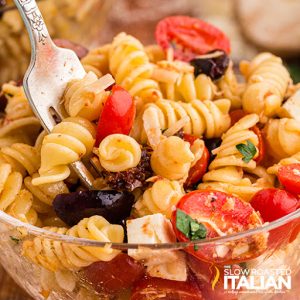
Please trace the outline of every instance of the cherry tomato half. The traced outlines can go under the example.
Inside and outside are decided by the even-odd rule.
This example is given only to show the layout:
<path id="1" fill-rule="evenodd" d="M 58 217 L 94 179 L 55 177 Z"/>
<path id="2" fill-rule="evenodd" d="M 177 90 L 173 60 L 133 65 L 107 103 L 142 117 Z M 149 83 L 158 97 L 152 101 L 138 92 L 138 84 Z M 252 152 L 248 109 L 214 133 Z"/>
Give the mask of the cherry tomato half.
<path id="1" fill-rule="evenodd" d="M 257 192 L 253 197 L 250 202 L 253 208 L 258 211 L 265 222 L 270 222 L 278 219 L 296 210 L 299 204 L 299 200 L 292 194 L 284 190 L 280 189 L 272 188 L 267 188 L 269 189 L 264 189 Z"/>
<path id="2" fill-rule="evenodd" d="M 251 205 L 232 195 L 223 192 L 211 190 L 200 190 L 191 192 L 182 197 L 177 205 L 177 209 L 179 209 L 192 218 L 205 226 L 207 231 L 206 239 L 217 237 L 223 235 L 232 234 L 250 229 L 262 225 L 262 220 L 254 210 Z M 262 236 L 259 244 L 256 239 L 250 237 L 247 241 L 247 250 L 237 255 L 238 250 L 241 246 L 239 239 L 229 247 L 226 246 L 225 252 L 223 247 L 218 247 L 212 243 L 204 246 L 200 246 L 196 248 L 193 245 L 187 246 L 186 251 L 198 258 L 202 260 L 219 264 L 231 264 L 240 262 L 258 256 L 265 250 L 266 244 L 266 237 Z M 186 242 L 190 239 L 177 228 L 177 212 L 173 211 L 172 222 L 178 240 Z"/>
<path id="3" fill-rule="evenodd" d="M 288 191 L 295 194 L 299 195 L 300 193 L 300 163 L 294 163 L 296 164 L 284 165 L 286 166 L 281 166 L 278 171 L 278 176 L 279 180 L 285 188 Z"/>
<path id="4" fill-rule="evenodd" d="M 185 61 L 189 61 L 199 55 L 203 54 L 216 49 L 224 50 L 228 55 L 230 52 L 230 42 L 226 35 L 220 30 L 214 26 L 199 19 L 186 16 L 170 16 L 160 21 L 157 25 L 155 34 L 157 43 L 165 50 L 172 48 L 174 49 L 174 58 Z"/>
<path id="5" fill-rule="evenodd" d="M 133 100 L 130 94 L 124 89 L 120 86 L 116 85 L 112 87 L 111 93 L 107 99 L 105 103 L 101 114 L 99 120 L 97 128 L 96 145 L 98 145 L 108 135 L 117 133 L 122 134 L 129 134 L 133 124 L 135 116 L 135 105 Z"/>
<path id="6" fill-rule="evenodd" d="M 259 143 L 258 144 L 258 149 L 259 155 L 253 160 L 255 160 L 257 164 L 259 164 L 264 160 L 265 156 L 266 148 L 264 139 L 260 129 L 256 126 L 254 126 L 250 129 L 257 135 Z M 231 112 L 230 111 L 231 125 L 232 126 L 247 114 L 243 111 L 244 110 L 238 109 Z"/>
<path id="7" fill-rule="evenodd" d="M 95 290 L 99 292 L 112 293 L 116 293 L 131 287 L 134 283 L 136 281 L 143 277 L 144 273 L 144 266 L 136 261 L 132 258 L 125 254 L 121 253 L 109 262 L 105 262 L 101 261 L 94 263 L 83 270 L 83 273 L 86 280 L 91 283 Z"/>
<path id="8" fill-rule="evenodd" d="M 200 181 L 206 172 L 208 166 L 210 155 L 208 150 L 205 146 L 204 149 L 203 153 L 201 157 L 196 163 L 189 171 L 189 174 L 187 179 L 184 184 L 185 188 L 187 188 L 191 187 Z M 197 138 L 197 137 L 191 135 L 185 134 L 184 135 L 184 140 L 188 142 L 192 145 Z"/>
<path id="9" fill-rule="evenodd" d="M 204 300 L 200 290 L 193 278 L 189 278 L 189 280 L 185 282 L 168 280 L 159 278 L 149 277 L 145 277 L 138 281 L 133 288 L 132 293 L 130 300 L 145 300 L 149 299 L 168 300 Z"/>

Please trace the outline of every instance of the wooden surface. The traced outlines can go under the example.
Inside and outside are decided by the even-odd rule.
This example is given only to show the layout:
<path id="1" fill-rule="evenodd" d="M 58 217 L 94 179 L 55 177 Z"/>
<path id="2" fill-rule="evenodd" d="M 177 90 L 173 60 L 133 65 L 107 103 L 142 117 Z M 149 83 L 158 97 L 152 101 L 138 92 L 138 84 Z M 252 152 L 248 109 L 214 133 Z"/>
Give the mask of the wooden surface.
<path id="1" fill-rule="evenodd" d="M 24 291 L 20 288 L 18 286 L 4 270 L 0 265 L 0 300 L 33 300 L 32 298 L 27 295 L 25 291 Z"/>

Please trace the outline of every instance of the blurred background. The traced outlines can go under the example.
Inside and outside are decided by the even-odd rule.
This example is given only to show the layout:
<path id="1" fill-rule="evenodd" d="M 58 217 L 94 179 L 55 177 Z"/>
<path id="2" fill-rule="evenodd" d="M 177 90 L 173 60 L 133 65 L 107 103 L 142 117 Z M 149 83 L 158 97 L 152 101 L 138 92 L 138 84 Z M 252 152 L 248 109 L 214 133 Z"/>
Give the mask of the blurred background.
<path id="1" fill-rule="evenodd" d="M 90 48 L 111 41 L 114 35 L 121 31 L 129 33 L 140 39 L 145 45 L 154 43 L 154 32 L 157 21 L 169 15 L 187 15 L 201 18 L 216 25 L 228 35 L 231 41 L 232 49 L 232 59 L 236 63 L 242 59 L 250 59 L 259 51 L 270 51 L 283 57 L 291 72 L 295 82 L 300 81 L 300 0 L 178 0 L 39 0 L 39 4 L 52 37 L 68 39 Z M 11 0 L 0 0 L 0 83 L 21 79 L 29 63 L 30 47 L 27 35 L 20 17 Z M 30 299 L 16 287 L 0 268 L 0 300 L 9 300 Z"/>

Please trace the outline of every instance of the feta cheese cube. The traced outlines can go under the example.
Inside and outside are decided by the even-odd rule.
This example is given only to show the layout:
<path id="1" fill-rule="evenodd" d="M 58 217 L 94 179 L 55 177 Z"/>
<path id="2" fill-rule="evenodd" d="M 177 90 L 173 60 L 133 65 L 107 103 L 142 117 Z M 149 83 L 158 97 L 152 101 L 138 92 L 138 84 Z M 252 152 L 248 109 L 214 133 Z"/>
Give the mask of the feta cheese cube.
<path id="1" fill-rule="evenodd" d="M 165 243 L 169 243 L 176 242 L 176 237 L 174 232 L 172 226 L 171 222 L 161 214 L 159 213 L 157 214 L 149 215 L 131 220 L 127 220 L 127 229 L 128 243 L 148 244 Z M 128 255 L 132 257 L 137 260 L 144 260 L 146 266 L 154 265 L 171 262 L 176 260 L 177 258 L 175 251 L 165 250 L 156 250 L 150 249 L 146 247 L 141 247 L 139 250 L 131 249 L 128 250 Z"/>

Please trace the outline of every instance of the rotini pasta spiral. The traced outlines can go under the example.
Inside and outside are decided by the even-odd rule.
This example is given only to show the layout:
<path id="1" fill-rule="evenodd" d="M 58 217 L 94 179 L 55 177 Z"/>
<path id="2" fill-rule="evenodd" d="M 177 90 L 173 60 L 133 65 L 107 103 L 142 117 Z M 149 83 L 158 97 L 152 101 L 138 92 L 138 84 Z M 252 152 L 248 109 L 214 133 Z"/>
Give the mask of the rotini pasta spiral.
<path id="1" fill-rule="evenodd" d="M 103 139 L 99 146 L 98 153 L 99 159 L 102 167 L 106 170 L 112 172 L 121 172 L 137 166 L 141 159 L 141 148 L 139 144 L 131 137 L 126 135 L 120 134 L 112 134 Z"/>
<path id="2" fill-rule="evenodd" d="M 51 183 L 47 183 L 36 186 L 32 184 L 32 180 L 36 178 L 38 178 L 38 174 L 36 173 L 31 176 L 29 176 L 24 179 L 24 184 L 29 191 L 31 192 L 34 197 L 34 206 L 36 210 L 40 213 L 47 213 L 50 211 L 52 203 L 55 197 L 59 194 L 69 193 L 69 191 L 65 183 L 62 181 L 55 182 Z"/>
<path id="3" fill-rule="evenodd" d="M 178 180 L 186 178 L 188 174 L 189 170 L 194 159 L 194 155 L 190 149 L 189 143 L 184 141 L 180 138 L 175 136 L 171 136 L 162 140 L 154 150 L 151 157 L 151 166 L 153 170 L 157 175 L 161 176 L 170 180 Z"/>
<path id="4" fill-rule="evenodd" d="M 41 127 L 40 123 L 37 118 L 33 117 L 27 117 L 19 119 L 13 121 L 5 122 L 1 128 L 0 126 L 0 148 L 11 145 L 15 143 L 23 143 L 33 145 L 37 136 L 38 136 Z"/>
<path id="5" fill-rule="evenodd" d="M 70 175 L 69 164 L 79 160 L 85 155 L 91 153 L 95 140 L 95 128 L 88 120 L 77 117 L 72 118 L 67 118 L 53 128 L 52 132 L 44 138 L 41 150 L 41 166 L 39 170 L 40 177 L 32 179 L 32 185 L 38 185 L 46 183 L 57 182 L 65 179 Z"/>
<path id="6" fill-rule="evenodd" d="M 239 84 L 233 70 L 233 65 L 231 61 L 224 75 L 217 81 L 217 85 L 220 91 L 220 94 L 225 98 L 230 100 L 231 102 L 231 109 L 234 109 L 241 108 L 242 104 L 241 95 L 241 84 Z"/>
<path id="7" fill-rule="evenodd" d="M 17 143 L 10 146 L 4 147 L 0 150 L 0 160 L 4 161 L 10 164 L 13 170 L 20 172 L 24 177 L 27 172 L 30 175 L 37 171 L 40 166 L 40 155 L 38 151 L 36 151 L 35 147 L 25 144 Z"/>
<path id="8" fill-rule="evenodd" d="M 28 101 L 25 95 L 24 90 L 22 86 L 18 86 L 13 82 L 9 82 L 11 83 L 3 84 L 2 89 L 3 94 L 4 94 L 8 101 L 5 110 L 5 116 L 6 122 L 7 122 L 27 117 L 33 116 L 33 113 L 31 109 Z"/>
<path id="9" fill-rule="evenodd" d="M 212 82 L 211 78 L 204 74 L 200 74 L 195 79 L 194 72 L 194 68 L 189 64 L 185 62 L 179 61 L 159 61 L 157 65 L 152 76 L 152 78 L 159 82 L 164 98 L 171 100 L 190 102 L 196 99 L 201 100 L 212 100 L 217 93 L 217 89 L 216 85 Z"/>
<path id="10" fill-rule="evenodd" d="M 12 171 L 11 165 L 0 163 L 0 209 L 18 219 L 24 222 L 29 223 L 35 225 L 39 225 L 39 221 L 37 213 L 33 207 L 33 198 L 30 192 L 26 190 L 22 189 L 22 184 L 23 180 L 22 175 L 18 172 Z"/>
<path id="11" fill-rule="evenodd" d="M 87 72 L 91 72 L 95 73 L 98 77 L 100 77 L 105 74 L 109 73 L 109 56 L 110 44 L 106 44 L 106 45 L 100 47 L 89 51 L 87 55 L 81 59 L 81 62 L 86 71 Z"/>
<path id="12" fill-rule="evenodd" d="M 295 154 L 300 151 L 300 123 L 293 119 L 281 118 L 283 119 L 273 119 L 269 121 L 264 129 L 265 134 L 268 147 L 268 150 L 273 157 L 278 160 L 291 156 Z"/>
<path id="13" fill-rule="evenodd" d="M 159 100 L 146 106 L 145 111 L 137 116 L 132 132 L 132 136 L 137 140 L 144 144 L 147 140 L 147 136 L 145 130 L 145 117 L 151 126 L 150 131 L 158 131 L 165 130 L 174 125 L 179 120 L 187 117 L 188 121 L 183 128 L 184 132 L 190 134 L 200 137 L 203 135 L 207 138 L 219 137 L 230 127 L 230 118 L 228 113 L 230 108 L 230 101 L 226 99 L 221 99 L 213 102 L 208 100 L 206 101 L 194 100 L 188 103 L 171 101 L 169 100 Z"/>
<path id="14" fill-rule="evenodd" d="M 247 115 L 241 119 L 230 128 L 222 137 L 222 141 L 221 146 L 213 150 L 213 154 L 216 154 L 216 158 L 212 162 L 209 167 L 209 170 L 213 170 L 218 169 L 224 167 L 231 166 L 244 167 L 248 169 L 253 169 L 256 167 L 256 163 L 253 158 L 248 162 L 243 161 L 243 156 L 235 146 L 242 143 L 246 143 L 246 141 L 251 141 L 256 148 L 257 148 L 259 142 L 257 135 L 249 129 L 256 125 L 259 120 L 258 115 L 254 114 L 250 114 L 252 115 Z M 258 148 L 257 151 L 255 158 L 258 154 Z"/>
<path id="15" fill-rule="evenodd" d="M 204 189 L 209 188 L 221 190 L 238 195 L 248 202 L 256 191 L 262 188 L 272 186 L 273 181 L 272 176 L 269 176 L 264 168 L 256 166 L 255 158 L 259 154 L 257 149 L 259 140 L 256 134 L 250 129 L 260 120 L 257 114 L 251 114 L 244 117 L 237 122 L 222 136 L 222 142 L 219 148 L 214 149 L 212 154 L 216 154 L 216 157 L 209 166 L 209 170 L 202 178 L 203 183 L 198 186 L 199 189 Z M 255 156 L 248 162 L 243 161 L 243 156 L 235 146 L 239 144 L 246 143 L 246 141 L 251 141 L 256 148 L 257 152 Z M 258 178 L 258 179 L 251 178 L 251 174 Z"/>
<path id="16" fill-rule="evenodd" d="M 109 56 L 109 68 L 117 83 L 124 87 L 131 95 L 139 97 L 146 102 L 152 102 L 162 97 L 157 82 L 151 78 L 153 71 L 153 67 L 150 63 L 147 55 L 142 44 L 132 36 L 123 33 L 119 33 L 114 39 L 111 45 Z"/>
<path id="17" fill-rule="evenodd" d="M 95 73 L 89 72 L 84 78 L 71 81 L 67 86 L 62 99 L 65 109 L 69 116 L 74 117 L 78 116 L 84 118 L 91 121 L 99 119 L 100 114 L 105 101 L 109 94 L 109 92 L 104 90 L 114 83 L 114 81 L 111 75 L 107 75 L 98 79 Z"/>
<path id="18" fill-rule="evenodd" d="M 170 218 L 172 213 L 172 208 L 177 204 L 180 199 L 184 194 L 183 188 L 178 181 L 171 181 L 163 178 L 157 180 L 152 187 L 148 188 L 135 204 L 134 207 L 139 217 L 152 214 L 160 213 L 164 215 L 168 218 Z"/>
<path id="19" fill-rule="evenodd" d="M 218 190 L 239 196 L 245 201 L 249 202 L 255 193 L 264 188 L 274 187 L 274 177 L 268 174 L 264 168 L 258 165 L 255 169 L 248 170 L 244 170 L 240 167 L 228 166 L 216 170 L 210 171 L 203 176 L 203 183 L 198 184 L 198 189 L 211 189 Z"/>
<path id="20" fill-rule="evenodd" d="M 265 121 L 266 117 L 274 116 L 280 107 L 289 84 L 291 80 L 288 72 L 285 67 L 284 67 L 280 58 L 275 56 L 270 53 L 261 53 L 254 58 L 251 62 L 242 61 L 240 65 L 240 69 L 242 73 L 246 78 L 247 84 L 246 89 L 242 97 L 242 105 L 245 112 L 252 113 L 257 113 L 260 117 L 262 121 Z"/>
<path id="21" fill-rule="evenodd" d="M 62 269 L 77 270 L 98 261 L 109 261 L 119 254 L 119 251 L 111 249 L 109 246 L 101 248 L 97 247 L 78 246 L 38 237 L 33 240 L 23 242 L 23 254 L 31 260 L 51 271 L 64 270 Z M 121 225 L 110 224 L 107 220 L 100 216 L 95 216 L 83 219 L 76 225 L 69 229 L 65 228 L 44 228 L 56 233 L 63 234 L 79 238 L 91 239 L 92 240 L 109 243 L 114 242 L 119 243 L 123 242 L 124 236 L 124 231 Z"/>

